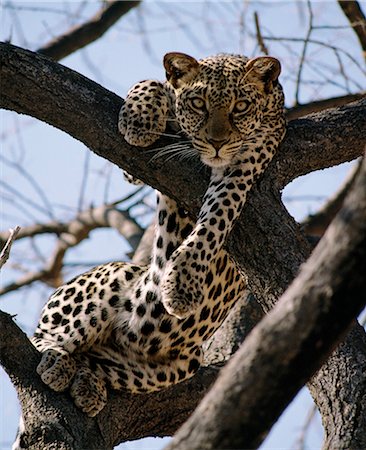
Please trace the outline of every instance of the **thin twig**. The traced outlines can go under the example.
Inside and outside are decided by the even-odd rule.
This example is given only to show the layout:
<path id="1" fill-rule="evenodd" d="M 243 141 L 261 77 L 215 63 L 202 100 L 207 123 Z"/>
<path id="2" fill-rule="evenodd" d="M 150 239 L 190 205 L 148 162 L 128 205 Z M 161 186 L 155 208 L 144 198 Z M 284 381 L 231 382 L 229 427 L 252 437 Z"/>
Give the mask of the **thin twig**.
<path id="1" fill-rule="evenodd" d="M 346 1 L 342 0 L 337 0 L 340 6 L 350 23 L 353 29 L 356 34 L 361 45 L 363 51 L 363 55 L 366 61 L 366 18 L 362 11 L 358 2 L 349 0 Z"/>
<path id="2" fill-rule="evenodd" d="M 0 270 L 3 266 L 7 261 L 9 257 L 11 248 L 12 245 L 14 240 L 15 240 L 17 235 L 20 230 L 20 226 L 16 226 L 14 229 L 10 229 L 9 232 L 10 233 L 8 238 L 4 246 L 1 251 L 0 256 Z"/>
<path id="3" fill-rule="evenodd" d="M 303 70 L 305 60 L 306 52 L 309 42 L 310 37 L 313 29 L 313 14 L 310 0 L 307 0 L 308 9 L 309 13 L 309 25 L 307 33 L 305 38 L 302 52 L 299 65 L 297 76 L 295 96 L 295 104 L 299 104 L 300 89 L 302 72 Z"/>
<path id="4" fill-rule="evenodd" d="M 260 48 L 263 54 L 268 55 L 269 55 L 269 51 L 264 42 L 261 31 L 260 26 L 258 13 L 255 10 L 254 15 L 254 20 L 256 29 L 257 41 Z"/>

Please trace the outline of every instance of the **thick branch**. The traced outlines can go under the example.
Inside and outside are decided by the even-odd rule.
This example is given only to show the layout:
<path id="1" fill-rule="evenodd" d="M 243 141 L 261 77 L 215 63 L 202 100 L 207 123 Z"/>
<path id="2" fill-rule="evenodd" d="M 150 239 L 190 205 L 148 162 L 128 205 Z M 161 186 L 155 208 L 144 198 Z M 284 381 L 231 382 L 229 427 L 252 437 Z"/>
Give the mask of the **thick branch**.
<path id="1" fill-rule="evenodd" d="M 349 21 L 357 36 L 363 50 L 364 57 L 366 61 L 366 19 L 362 11 L 358 2 L 353 0 L 339 0 L 338 2 L 341 8 Z"/>
<path id="2" fill-rule="evenodd" d="M 167 448 L 171 450 L 215 449 L 220 448 L 240 449 L 258 447 L 282 411 L 309 377 L 321 366 L 334 347 L 336 341 L 341 339 L 354 319 L 366 303 L 365 297 L 359 294 L 366 289 L 366 185 L 366 157 L 362 170 L 344 206 L 312 255 L 302 268 L 299 275 L 273 309 L 250 334 L 240 349 L 223 370 L 213 387 Z M 359 448 L 363 448 L 366 442 L 359 441 Z M 348 449 L 357 447 L 354 440 Z"/>
<path id="3" fill-rule="evenodd" d="M 11 378 L 16 388 L 23 407 L 25 422 L 28 426 L 25 438 L 29 445 L 29 450 L 45 450 L 58 449 L 77 450 L 83 448 L 99 450 L 111 449 L 121 441 L 140 438 L 153 435 L 158 436 L 172 435 L 187 418 L 217 377 L 219 366 L 203 367 L 193 379 L 159 393 L 147 395 L 112 394 L 107 406 L 96 418 L 89 418 L 74 406 L 68 394 L 57 394 L 42 383 L 35 370 L 40 358 L 38 353 L 23 332 L 18 328 L 9 315 L 0 311 L 0 362 Z M 174 396 L 174 407 L 170 404 Z M 68 425 L 72 421 L 72 428 Z"/>
<path id="4" fill-rule="evenodd" d="M 96 153 L 113 162 L 144 181 L 175 198 L 179 192 L 179 201 L 184 203 L 188 209 L 197 211 L 200 199 L 208 182 L 208 173 L 196 176 L 199 166 L 197 161 L 196 170 L 192 170 L 192 163 L 183 161 L 156 159 L 151 163 L 153 152 L 141 152 L 127 144 L 120 136 L 117 129 L 118 114 L 122 103 L 122 99 L 93 82 L 71 70 L 31 52 L 20 49 L 9 44 L 0 44 L 0 53 L 2 89 L 1 107 L 30 115 L 61 129 L 82 142 Z M 276 161 L 272 166 L 281 188 L 299 175 L 354 159 L 362 154 L 364 142 L 359 132 L 366 124 L 366 98 L 357 102 L 340 108 L 291 122 L 287 135 Z M 155 144 L 156 148 L 168 143 L 176 142 L 177 138 L 163 138 Z M 166 177 L 165 173 L 175 174 L 171 179 Z"/>
<path id="5" fill-rule="evenodd" d="M 350 94 L 343 96 L 330 98 L 316 101 L 305 104 L 300 104 L 286 110 L 286 117 L 288 120 L 292 120 L 314 113 L 326 110 L 326 109 L 333 108 L 345 105 L 352 102 L 359 100 L 365 97 L 365 92 L 360 92 L 362 93 Z"/>
<path id="6" fill-rule="evenodd" d="M 44 46 L 38 49 L 37 52 L 47 56 L 55 60 L 59 60 L 84 47 L 101 37 L 106 31 L 124 15 L 133 8 L 139 5 L 140 1 L 110 1 L 88 21 L 71 29 L 66 33 L 54 39 Z"/>

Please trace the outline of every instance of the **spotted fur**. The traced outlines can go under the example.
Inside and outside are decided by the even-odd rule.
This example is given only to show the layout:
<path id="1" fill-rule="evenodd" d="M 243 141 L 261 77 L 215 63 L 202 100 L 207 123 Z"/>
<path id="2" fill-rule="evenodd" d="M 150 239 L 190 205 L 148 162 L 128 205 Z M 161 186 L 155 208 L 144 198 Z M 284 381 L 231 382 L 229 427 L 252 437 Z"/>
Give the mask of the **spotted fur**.
<path id="1" fill-rule="evenodd" d="M 150 266 L 140 266 L 129 263 L 115 262 L 97 267 L 77 277 L 56 291 L 45 306 L 32 342 L 43 354 L 37 370 L 43 381 L 55 391 L 69 390 L 77 406 L 91 416 L 98 414 L 107 401 L 107 388 L 139 393 L 156 391 L 189 378 L 198 370 L 202 361 L 201 345 L 216 331 L 245 289 L 245 280 L 224 248 L 224 243 L 244 205 L 248 191 L 271 160 L 284 134 L 283 95 L 278 79 L 280 63 L 270 56 L 250 60 L 242 56 L 220 55 L 198 61 L 182 53 L 169 53 L 163 58 L 168 82 L 146 81 L 137 84 L 130 91 L 120 114 L 119 129 L 130 145 L 145 147 L 154 143 L 165 130 L 167 121 L 173 121 L 191 141 L 195 152 L 213 172 L 197 221 L 193 223 L 186 211 L 169 198 L 159 194 L 157 212 L 158 218 Z"/>

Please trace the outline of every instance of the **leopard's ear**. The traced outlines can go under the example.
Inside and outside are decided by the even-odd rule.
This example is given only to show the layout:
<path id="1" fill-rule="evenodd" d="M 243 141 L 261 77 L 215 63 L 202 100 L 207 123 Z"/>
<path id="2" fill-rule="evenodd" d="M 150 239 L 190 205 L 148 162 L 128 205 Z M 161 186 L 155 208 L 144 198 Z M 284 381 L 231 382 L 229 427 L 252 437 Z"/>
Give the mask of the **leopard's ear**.
<path id="1" fill-rule="evenodd" d="M 199 65 L 198 61 L 194 58 L 190 56 L 183 53 L 175 52 L 167 53 L 164 57 L 164 65 L 166 72 L 166 76 L 169 83 L 175 88 L 181 87 L 185 84 L 192 80 L 197 74 L 199 69 Z"/>
<path id="2" fill-rule="evenodd" d="M 268 56 L 258 57 L 249 60 L 246 65 L 246 73 L 244 77 L 246 82 L 260 82 L 263 86 L 266 93 L 267 93 L 271 90 L 272 86 L 276 84 L 281 71 L 281 64 L 276 58 Z"/>

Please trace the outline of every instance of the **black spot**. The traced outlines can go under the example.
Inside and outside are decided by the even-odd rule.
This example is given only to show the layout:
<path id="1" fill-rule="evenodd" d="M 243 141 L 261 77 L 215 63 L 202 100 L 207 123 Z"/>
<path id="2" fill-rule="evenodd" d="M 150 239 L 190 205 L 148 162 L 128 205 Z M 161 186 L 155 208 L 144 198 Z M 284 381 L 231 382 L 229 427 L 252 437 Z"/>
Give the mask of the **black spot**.
<path id="1" fill-rule="evenodd" d="M 108 312 L 107 308 L 103 308 L 102 311 L 102 319 L 104 323 L 108 318 Z"/>
<path id="2" fill-rule="evenodd" d="M 174 244 L 171 242 L 169 242 L 169 243 L 166 250 L 166 255 L 165 255 L 167 260 L 169 259 L 173 252 L 174 252 L 175 248 Z"/>
<path id="3" fill-rule="evenodd" d="M 179 345 L 183 343 L 184 343 L 185 339 L 183 336 L 179 338 L 178 339 L 171 343 L 171 347 L 174 347 Z"/>
<path id="4" fill-rule="evenodd" d="M 156 319 L 157 318 L 164 314 L 165 310 L 165 309 L 162 303 L 160 302 L 156 304 L 151 312 L 151 316 Z"/>
<path id="5" fill-rule="evenodd" d="M 73 311 L 72 316 L 75 317 L 80 313 L 82 309 L 82 305 L 78 305 Z"/>
<path id="6" fill-rule="evenodd" d="M 45 316 L 43 316 L 41 321 L 44 323 L 48 323 L 49 322 L 49 318 L 46 314 Z"/>
<path id="7" fill-rule="evenodd" d="M 133 274 L 130 272 L 125 272 L 125 277 L 126 281 L 130 281 L 133 277 Z"/>
<path id="8" fill-rule="evenodd" d="M 132 332 L 129 332 L 127 335 L 128 340 L 131 342 L 136 342 L 137 340 L 138 339 L 136 334 Z"/>
<path id="9" fill-rule="evenodd" d="M 174 383 L 176 378 L 176 375 L 172 372 L 170 375 L 169 383 L 170 381 L 170 383 Z"/>
<path id="10" fill-rule="evenodd" d="M 164 221 L 167 216 L 167 212 L 165 210 L 161 210 L 159 213 L 158 218 L 159 224 L 161 227 L 164 223 Z"/>
<path id="11" fill-rule="evenodd" d="M 178 369 L 178 378 L 179 380 L 183 380 L 186 376 L 186 371 L 184 371 L 180 369 Z"/>
<path id="12" fill-rule="evenodd" d="M 127 299 L 124 304 L 124 307 L 126 311 L 131 312 L 132 312 L 132 303 L 130 299 Z"/>
<path id="13" fill-rule="evenodd" d="M 119 282 L 116 278 L 110 285 L 111 290 L 112 292 L 116 292 L 119 291 L 119 286 L 120 288 Z"/>
<path id="14" fill-rule="evenodd" d="M 73 288 L 68 288 L 65 292 L 66 295 L 70 296 L 74 294 L 76 290 L 75 287 L 71 287 Z"/>
<path id="15" fill-rule="evenodd" d="M 90 320 L 90 324 L 92 327 L 96 327 L 98 322 L 97 317 L 93 316 Z"/>
<path id="16" fill-rule="evenodd" d="M 210 309 L 206 306 L 204 306 L 201 311 L 199 319 L 200 323 L 201 322 L 205 320 L 209 317 L 210 311 Z"/>
<path id="17" fill-rule="evenodd" d="M 109 305 L 113 307 L 116 306 L 119 301 L 119 299 L 118 295 L 116 295 L 112 296 L 109 300 Z"/>
<path id="18" fill-rule="evenodd" d="M 202 326 L 199 330 L 199 335 L 202 336 L 203 336 L 203 335 L 206 331 L 208 328 L 208 327 L 209 326 L 206 325 Z"/>
<path id="19" fill-rule="evenodd" d="M 187 224 L 181 231 L 181 237 L 184 239 L 188 237 L 188 235 L 192 232 L 193 228 L 191 224 Z"/>
<path id="20" fill-rule="evenodd" d="M 177 224 L 176 223 L 176 214 L 174 213 L 169 216 L 166 229 L 167 232 L 170 233 L 174 232 Z"/>
<path id="21" fill-rule="evenodd" d="M 198 360 L 196 359 L 192 359 L 189 364 L 188 371 L 190 373 L 195 373 L 198 369 L 200 366 L 200 364 Z"/>
<path id="22" fill-rule="evenodd" d="M 164 319 L 161 323 L 159 329 L 160 332 L 165 333 L 169 333 L 171 331 L 172 327 L 171 321 L 168 319 Z"/>
<path id="23" fill-rule="evenodd" d="M 84 299 L 83 295 L 81 291 L 79 291 L 77 295 L 74 299 L 74 303 L 82 303 Z"/>
<path id="24" fill-rule="evenodd" d="M 142 387 L 142 383 L 137 379 L 135 378 L 133 383 L 134 383 L 135 386 L 140 388 Z"/>
<path id="25" fill-rule="evenodd" d="M 207 230 L 206 228 L 201 228 L 198 232 L 197 234 L 200 236 L 202 236 L 206 234 Z"/>
<path id="26" fill-rule="evenodd" d="M 151 334 L 154 330 L 155 328 L 153 323 L 146 321 L 141 328 L 141 333 L 146 336 Z"/>
<path id="27" fill-rule="evenodd" d="M 226 227 L 224 219 L 221 219 L 218 227 L 220 231 L 224 231 Z"/>
<path id="28" fill-rule="evenodd" d="M 146 307 L 142 304 L 141 304 L 137 307 L 136 311 L 137 315 L 141 317 L 143 317 L 145 315 L 146 311 Z"/>
<path id="29" fill-rule="evenodd" d="M 163 246 L 163 239 L 160 235 L 158 239 L 157 238 L 157 242 L 156 244 L 158 248 L 162 248 Z"/>
<path id="30" fill-rule="evenodd" d="M 213 240 L 215 236 L 213 232 L 210 231 L 207 236 L 207 240 L 208 242 L 212 241 L 212 238 Z"/>
<path id="31" fill-rule="evenodd" d="M 94 311 L 96 307 L 95 303 L 91 302 L 88 305 L 86 311 L 85 309 L 85 314 L 89 314 Z"/>
<path id="32" fill-rule="evenodd" d="M 48 309 L 51 309 L 59 306 L 60 305 L 60 301 L 59 300 L 55 300 L 53 301 L 49 301 L 48 305 L 47 306 Z"/>
<path id="33" fill-rule="evenodd" d="M 233 173 L 232 171 L 231 177 L 238 177 L 242 176 L 242 170 L 240 169 L 235 170 Z"/>
<path id="34" fill-rule="evenodd" d="M 184 321 L 181 327 L 182 331 L 184 331 L 191 327 L 195 324 L 195 320 L 194 315 L 191 315 Z"/>
<path id="35" fill-rule="evenodd" d="M 137 378 L 142 379 L 144 378 L 144 374 L 141 372 L 136 370 L 132 370 L 132 372 Z"/>
<path id="36" fill-rule="evenodd" d="M 146 294 L 146 295 L 145 299 L 147 303 L 151 303 L 156 301 L 157 297 L 155 293 L 151 291 L 148 291 Z"/>
<path id="37" fill-rule="evenodd" d="M 167 379 L 167 377 L 165 373 L 163 372 L 159 372 L 157 375 L 157 380 L 160 382 L 165 382 Z"/>
<path id="38" fill-rule="evenodd" d="M 99 298 L 102 300 L 103 299 L 105 294 L 105 290 L 104 289 L 101 289 L 100 293 L 99 291 Z"/>
<path id="39" fill-rule="evenodd" d="M 62 317 L 59 313 L 56 313 L 52 314 L 52 324 L 57 325 L 61 322 L 62 318 Z"/>
<path id="40" fill-rule="evenodd" d="M 209 271 L 206 276 L 205 283 L 205 284 L 210 285 L 212 283 L 213 279 L 213 275 L 211 271 Z"/>

